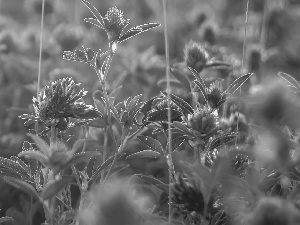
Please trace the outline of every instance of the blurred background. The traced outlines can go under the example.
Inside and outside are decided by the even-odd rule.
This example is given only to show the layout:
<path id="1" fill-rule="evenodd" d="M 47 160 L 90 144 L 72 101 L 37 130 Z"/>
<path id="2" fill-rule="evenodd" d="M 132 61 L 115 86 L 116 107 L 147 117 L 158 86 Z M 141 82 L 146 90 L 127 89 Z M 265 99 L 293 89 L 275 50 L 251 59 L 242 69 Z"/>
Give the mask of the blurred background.
<path id="1" fill-rule="evenodd" d="M 18 154 L 22 149 L 22 144 L 30 127 L 25 127 L 22 120 L 18 116 L 32 111 L 32 97 L 36 95 L 36 88 L 38 69 L 42 0 L 0 0 L 0 156 L 7 157 Z M 202 43 L 209 51 L 211 57 L 231 63 L 236 69 L 240 68 L 243 55 L 243 47 L 245 27 L 245 18 L 246 0 L 168 0 L 168 18 L 171 64 L 184 61 L 184 46 L 191 40 Z M 267 77 L 276 76 L 279 71 L 289 73 L 299 80 L 300 58 L 300 0 L 249 0 L 249 6 L 245 52 L 245 72 L 255 72 L 255 78 L 251 81 L 253 85 L 257 84 Z M 99 88 L 98 80 L 92 68 L 85 64 L 62 60 L 62 51 L 80 49 L 82 45 L 89 48 L 107 50 L 108 45 L 105 32 L 83 21 L 84 17 L 92 17 L 91 13 L 80 0 L 45 0 L 45 9 L 41 73 L 43 86 L 49 82 L 64 77 L 73 77 L 75 81 L 80 82 L 85 89 L 89 91 L 86 101 L 92 103 L 92 93 Z M 119 46 L 109 73 L 108 86 L 110 91 L 122 85 L 122 100 L 128 97 L 142 93 L 144 101 L 156 95 L 165 87 L 156 83 L 165 77 L 164 44 L 163 25 L 131 39 L 123 43 Z M 162 4 L 161 0 L 89 0 L 104 16 L 109 7 L 116 6 L 124 12 L 125 18 L 129 18 L 131 22 L 129 27 L 151 22 L 163 23 Z M 4 214 L 8 206 L 15 205 L 19 211 L 24 210 L 27 196 L 21 194 L 16 190 L 0 182 L 0 213 Z"/>

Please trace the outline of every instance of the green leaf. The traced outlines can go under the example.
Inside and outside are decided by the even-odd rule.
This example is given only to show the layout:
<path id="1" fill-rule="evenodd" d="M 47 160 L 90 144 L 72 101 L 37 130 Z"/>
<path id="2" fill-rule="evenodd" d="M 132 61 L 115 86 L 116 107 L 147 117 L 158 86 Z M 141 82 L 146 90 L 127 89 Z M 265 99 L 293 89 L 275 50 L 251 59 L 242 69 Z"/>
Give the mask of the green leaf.
<path id="1" fill-rule="evenodd" d="M 234 94 L 234 92 L 240 88 L 253 74 L 254 73 L 248 73 L 239 77 L 235 80 L 232 83 L 225 92 L 225 93 L 230 95 Z"/>
<path id="2" fill-rule="evenodd" d="M 96 99 L 94 99 L 94 102 L 96 107 L 101 114 L 105 116 L 106 114 L 106 109 L 104 105 L 100 100 Z"/>
<path id="3" fill-rule="evenodd" d="M 1 167 L 9 170 L 10 170 L 15 173 L 16 173 L 25 178 L 30 179 L 30 177 L 28 175 L 27 171 L 20 165 L 14 161 L 6 158 L 0 157 L 0 169 Z"/>
<path id="4" fill-rule="evenodd" d="M 122 86 L 121 84 L 120 86 L 114 89 L 108 96 L 110 98 L 116 98 L 116 96 L 120 93 Z"/>
<path id="5" fill-rule="evenodd" d="M 43 190 L 41 194 L 41 197 L 45 200 L 47 200 L 51 198 L 57 194 L 59 192 L 65 187 L 70 184 L 76 184 L 76 181 L 74 177 L 70 176 L 65 176 L 58 180 L 54 180 L 48 183 L 46 187 Z"/>
<path id="6" fill-rule="evenodd" d="M 236 133 L 231 133 L 229 134 L 223 134 L 216 137 L 209 141 L 207 145 L 205 147 L 205 152 L 215 150 L 213 149 L 218 148 L 227 143 L 233 140 L 237 137 L 238 134 Z"/>
<path id="7" fill-rule="evenodd" d="M 92 182 L 96 180 L 104 169 L 108 167 L 114 160 L 115 156 L 112 156 L 109 158 L 103 163 L 94 170 L 89 182 Z M 124 155 L 125 154 L 118 154 L 117 157 L 117 159 Z"/>
<path id="8" fill-rule="evenodd" d="M 186 136 L 178 136 L 180 137 L 173 138 L 171 141 L 172 151 L 174 151 L 182 145 L 186 139 Z M 167 144 L 168 146 L 170 145 L 168 144 Z"/>
<path id="9" fill-rule="evenodd" d="M 163 148 L 160 142 L 157 140 L 151 137 L 147 136 L 138 136 L 138 139 L 145 144 L 151 149 L 154 151 L 159 152 L 157 153 L 163 154 Z"/>
<path id="10" fill-rule="evenodd" d="M 205 86 L 200 83 L 199 81 L 195 80 L 194 82 L 199 89 L 203 96 L 205 100 L 206 102 L 208 98 L 207 92 Z"/>
<path id="11" fill-rule="evenodd" d="M 142 94 L 140 94 L 136 96 L 131 99 L 127 105 L 126 110 L 126 111 L 130 112 L 132 108 L 136 105 L 140 98 L 141 98 Z"/>
<path id="12" fill-rule="evenodd" d="M 49 159 L 46 155 L 39 151 L 35 150 L 30 150 L 28 151 L 23 151 L 18 154 L 18 157 L 23 157 L 37 160 L 43 164 L 45 166 L 49 166 Z"/>
<path id="13" fill-rule="evenodd" d="M 230 64 L 226 62 L 218 61 L 210 61 L 204 66 L 207 68 L 222 69 L 233 69 L 233 66 Z"/>
<path id="14" fill-rule="evenodd" d="M 73 156 L 75 153 L 78 153 L 82 151 L 84 146 L 84 144 L 86 140 L 84 139 L 79 139 L 75 141 L 72 147 L 72 150 L 71 151 Z"/>
<path id="15" fill-rule="evenodd" d="M 146 101 L 142 108 L 141 107 L 140 112 L 144 114 L 145 115 L 147 115 L 150 110 L 152 110 L 153 101 L 158 98 L 156 97 L 151 98 L 150 100 Z"/>
<path id="16" fill-rule="evenodd" d="M 131 122 L 133 118 L 137 115 L 138 112 L 144 104 L 143 102 L 137 104 L 130 110 L 128 120 L 129 121 Z"/>
<path id="17" fill-rule="evenodd" d="M 108 126 L 106 117 L 100 117 L 98 118 L 97 118 L 93 120 L 87 124 L 85 125 L 88 126 L 89 126 L 97 128 L 106 128 Z"/>
<path id="18" fill-rule="evenodd" d="M 160 121 L 168 121 L 168 109 L 166 108 L 164 109 L 156 110 L 156 111 L 149 113 L 148 118 L 147 116 L 147 121 L 155 122 Z M 171 120 L 177 119 L 177 118 L 181 117 L 182 114 L 179 111 L 171 109 Z"/>
<path id="19" fill-rule="evenodd" d="M 150 158 L 160 158 L 161 156 L 161 154 L 155 151 L 151 150 L 143 150 L 138 152 L 137 152 L 126 157 L 126 159 L 131 160 L 129 159 L 133 159 Z"/>
<path id="20" fill-rule="evenodd" d="M 193 108 L 185 101 L 179 97 L 172 94 L 170 94 L 170 99 L 182 110 L 184 114 L 192 114 L 193 112 Z M 165 92 L 161 92 L 167 97 L 169 95 Z"/>
<path id="21" fill-rule="evenodd" d="M 120 125 L 121 123 L 121 122 L 119 114 L 116 108 L 113 104 L 110 103 L 110 107 L 112 114 L 113 117 L 117 120 Z"/>
<path id="22" fill-rule="evenodd" d="M 174 121 L 172 124 L 172 126 L 181 131 L 182 131 L 183 134 L 190 136 L 194 136 L 187 127 L 186 125 L 178 121 Z"/>
<path id="23" fill-rule="evenodd" d="M 99 27 L 103 29 L 106 29 L 105 26 L 104 20 L 102 16 L 96 8 L 90 3 L 86 0 L 82 0 L 83 3 L 87 6 L 94 16 L 99 24 Z"/>
<path id="24" fill-rule="evenodd" d="M 270 189 L 280 181 L 280 180 L 279 176 L 278 178 L 269 178 L 265 179 L 258 184 L 258 188 L 265 193 L 268 193 L 266 192 L 270 191 Z"/>
<path id="25" fill-rule="evenodd" d="M 11 156 L 10 159 L 20 165 L 27 173 L 28 174 L 30 174 L 30 168 L 24 163 L 26 162 L 24 162 L 19 158 L 16 156 Z"/>
<path id="26" fill-rule="evenodd" d="M 169 192 L 168 184 L 166 184 L 159 180 L 155 178 L 148 176 L 140 174 L 136 174 L 133 176 L 136 176 L 140 178 L 148 183 L 153 185 L 160 189 L 161 190 L 167 193 Z"/>
<path id="27" fill-rule="evenodd" d="M 31 133 L 27 134 L 28 136 L 32 138 L 39 150 L 43 153 L 48 157 L 50 157 L 51 156 L 50 147 L 42 138 L 33 134 L 29 134 Z"/>
<path id="28" fill-rule="evenodd" d="M 76 165 L 78 163 L 83 162 L 87 160 L 92 158 L 93 157 L 99 156 L 101 154 L 97 151 L 90 151 L 86 152 L 80 153 L 74 155 L 62 166 L 58 168 L 53 171 L 54 174 L 57 174 L 64 169 L 65 169 L 73 165 Z"/>
<path id="29" fill-rule="evenodd" d="M 296 89 L 297 89 L 298 93 L 300 90 L 300 85 L 298 81 L 293 77 L 291 75 L 281 72 L 279 72 L 278 75 L 279 76 L 286 81 L 289 85 L 290 86 Z"/>
<path id="30" fill-rule="evenodd" d="M 13 220 L 13 218 L 9 217 L 4 217 L 0 218 L 0 223 L 2 223 L 8 221 Z"/>
<path id="31" fill-rule="evenodd" d="M 5 182 L 13 186 L 18 189 L 19 189 L 38 199 L 39 201 L 40 197 L 35 188 L 31 185 L 24 181 L 22 181 L 18 179 L 12 177 L 4 176 L 0 176 Z"/>

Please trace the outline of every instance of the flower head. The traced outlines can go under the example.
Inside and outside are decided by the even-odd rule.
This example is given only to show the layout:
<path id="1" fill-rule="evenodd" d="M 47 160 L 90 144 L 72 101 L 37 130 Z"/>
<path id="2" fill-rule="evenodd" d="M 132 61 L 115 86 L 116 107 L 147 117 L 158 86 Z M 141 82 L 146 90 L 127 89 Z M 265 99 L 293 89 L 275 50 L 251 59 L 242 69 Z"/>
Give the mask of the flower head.
<path id="1" fill-rule="evenodd" d="M 218 81 L 216 81 L 212 83 L 207 90 L 207 100 L 209 105 L 212 109 L 216 109 L 220 107 L 223 102 L 225 101 L 226 97 L 227 96 L 223 94 L 223 89 L 222 84 Z"/>
<path id="2" fill-rule="evenodd" d="M 217 116 L 212 113 L 211 108 L 204 106 L 203 107 L 199 107 L 195 110 L 193 114 L 188 115 L 188 119 L 187 126 L 197 132 L 202 136 L 207 137 L 212 136 L 217 130 Z"/>
<path id="3" fill-rule="evenodd" d="M 88 93 L 82 89 L 76 94 L 76 87 L 81 84 L 76 84 L 72 78 L 63 78 L 50 83 L 49 85 L 44 88 L 44 90 L 39 93 L 38 99 L 34 97 L 33 100 L 34 113 L 29 115 L 25 114 L 21 116 L 22 119 L 26 119 L 36 121 L 41 121 L 45 126 L 49 128 L 53 125 L 58 129 L 63 131 L 75 124 L 69 123 L 69 118 L 75 118 L 80 120 L 81 122 L 98 117 L 100 114 L 93 106 L 85 104 L 81 99 Z"/>
<path id="4" fill-rule="evenodd" d="M 190 41 L 185 48 L 184 52 L 185 54 L 185 62 L 187 66 L 192 68 L 194 69 L 199 73 L 201 72 L 207 63 L 209 58 L 209 56 L 207 52 L 200 44 L 196 42 Z"/>
<path id="5" fill-rule="evenodd" d="M 121 34 L 125 27 L 129 25 L 129 19 L 124 19 L 124 15 L 122 11 L 115 6 L 109 9 L 104 18 L 105 20 L 105 28 L 107 32 L 108 38 L 110 43 L 112 43 L 116 41 L 120 38 Z"/>

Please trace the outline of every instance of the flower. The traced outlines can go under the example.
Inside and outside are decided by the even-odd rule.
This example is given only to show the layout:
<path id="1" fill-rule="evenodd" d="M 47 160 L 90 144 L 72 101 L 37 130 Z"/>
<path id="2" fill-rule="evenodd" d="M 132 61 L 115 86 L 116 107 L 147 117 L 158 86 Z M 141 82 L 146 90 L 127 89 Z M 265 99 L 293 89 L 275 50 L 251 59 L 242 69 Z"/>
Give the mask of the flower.
<path id="1" fill-rule="evenodd" d="M 142 212 L 141 208 L 138 202 L 140 196 L 136 196 L 134 189 L 129 183 L 124 180 L 108 180 L 105 184 L 98 188 L 94 191 L 90 192 L 90 196 L 92 201 L 91 205 L 88 210 L 81 212 L 80 217 L 81 221 L 85 224 L 96 225 L 100 224 L 103 225 L 136 225 L 140 224 Z"/>
<path id="2" fill-rule="evenodd" d="M 66 130 L 68 128 L 79 124 L 83 124 L 91 119 L 97 118 L 100 114 L 93 106 L 85 104 L 81 99 L 88 93 L 82 89 L 76 94 L 76 87 L 81 84 L 76 84 L 72 78 L 63 78 L 50 83 L 49 85 L 44 88 L 44 90 L 39 93 L 38 98 L 33 97 L 33 101 L 34 113 L 30 114 L 24 114 L 19 117 L 23 119 L 28 119 L 27 123 L 31 123 L 35 121 L 41 121 L 49 129 L 53 124 L 58 129 L 62 131 Z M 79 121 L 72 123 L 69 121 L 69 117 L 78 119 Z"/>
<path id="3" fill-rule="evenodd" d="M 188 119 L 187 126 L 198 133 L 203 137 L 206 138 L 210 137 L 216 133 L 217 129 L 217 119 L 218 117 L 212 113 L 211 108 L 206 106 L 199 106 L 194 112 L 193 114 L 188 114 Z"/>
<path id="4" fill-rule="evenodd" d="M 119 10 L 116 6 L 109 9 L 104 18 L 105 20 L 105 27 L 108 37 L 110 43 L 112 43 L 116 41 L 120 38 L 121 34 L 125 27 L 129 25 L 129 19 L 124 19 L 124 15 L 122 11 L 120 10 Z"/>
<path id="5" fill-rule="evenodd" d="M 207 89 L 207 101 L 209 106 L 213 109 L 217 109 L 224 103 L 226 99 L 226 95 L 223 93 L 223 89 L 222 84 L 218 81 L 214 81 Z"/>
<path id="6" fill-rule="evenodd" d="M 199 43 L 192 41 L 190 41 L 186 46 L 184 52 L 185 57 L 184 58 L 185 64 L 189 67 L 193 68 L 194 69 L 199 73 L 201 72 L 207 63 L 209 59 L 209 56 L 207 52 Z"/>

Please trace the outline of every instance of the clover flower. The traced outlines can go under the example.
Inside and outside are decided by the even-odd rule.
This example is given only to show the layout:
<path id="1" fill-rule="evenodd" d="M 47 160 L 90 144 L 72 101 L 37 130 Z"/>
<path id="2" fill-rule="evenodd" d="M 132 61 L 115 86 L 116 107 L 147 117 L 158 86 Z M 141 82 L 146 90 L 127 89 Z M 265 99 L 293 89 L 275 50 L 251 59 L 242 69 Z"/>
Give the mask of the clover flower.
<path id="1" fill-rule="evenodd" d="M 223 89 L 222 84 L 218 81 L 216 81 L 212 83 L 207 90 L 207 101 L 209 106 L 213 109 L 217 109 L 223 104 L 226 99 L 226 95 L 223 93 Z"/>
<path id="2" fill-rule="evenodd" d="M 121 34 L 125 27 L 129 25 L 129 19 L 124 19 L 124 15 L 122 11 L 120 10 L 119 10 L 116 6 L 109 9 L 104 18 L 105 20 L 105 27 L 107 32 L 108 38 L 110 42 L 114 42 L 118 40 L 120 38 Z"/>
<path id="3" fill-rule="evenodd" d="M 186 65 L 194 69 L 199 73 L 201 72 L 207 63 L 209 59 L 209 56 L 207 52 L 199 43 L 192 41 L 190 41 L 186 46 L 184 52 L 184 60 Z"/>
<path id="4" fill-rule="evenodd" d="M 208 137 L 213 135 L 217 130 L 217 116 L 212 113 L 210 108 L 206 106 L 199 106 L 194 112 L 193 114 L 188 114 L 188 119 L 187 126 L 198 133 L 203 137 Z"/>
<path id="5" fill-rule="evenodd" d="M 82 89 L 76 93 L 76 88 L 81 84 L 76 84 L 72 78 L 63 78 L 50 83 L 49 85 L 44 88 L 44 90 L 39 93 L 38 98 L 33 97 L 33 101 L 34 113 L 30 114 L 24 114 L 19 117 L 23 119 L 28 119 L 25 125 L 29 124 L 35 121 L 41 121 L 45 126 L 45 127 L 49 128 L 53 125 L 60 130 L 63 131 L 70 127 L 80 124 L 84 124 L 84 123 L 101 115 L 93 106 L 85 104 L 81 99 L 88 93 Z M 68 118 L 76 118 L 78 121 L 71 123 Z"/>

